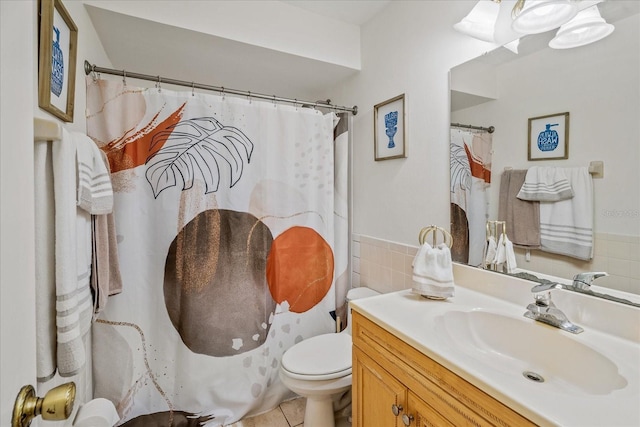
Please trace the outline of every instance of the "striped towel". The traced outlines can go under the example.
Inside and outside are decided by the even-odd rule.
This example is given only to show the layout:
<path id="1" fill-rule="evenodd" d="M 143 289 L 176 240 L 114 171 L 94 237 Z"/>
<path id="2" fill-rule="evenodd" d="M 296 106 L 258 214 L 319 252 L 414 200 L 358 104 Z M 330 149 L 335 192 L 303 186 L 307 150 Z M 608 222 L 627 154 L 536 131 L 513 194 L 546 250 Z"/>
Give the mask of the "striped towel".
<path id="1" fill-rule="evenodd" d="M 86 360 L 85 349 L 83 340 L 91 325 L 92 311 L 92 302 L 89 281 L 91 266 L 91 227 L 90 214 L 77 206 L 76 194 L 77 188 L 76 148 L 79 134 L 63 131 L 63 139 L 52 144 L 52 159 L 54 183 L 55 227 L 55 280 L 57 345 L 56 360 L 59 374 L 63 377 L 76 375 L 84 368 Z"/>
<path id="2" fill-rule="evenodd" d="M 565 255 L 584 260 L 590 260 L 593 256 L 593 216 L 594 204 L 592 179 L 587 167 L 563 168 L 575 194 L 573 198 L 555 202 L 540 202 L 540 209 L 541 249 L 547 252 Z"/>
<path id="3" fill-rule="evenodd" d="M 517 196 L 518 199 L 530 201 L 553 202 L 572 198 L 574 194 L 573 190 L 565 174 L 564 168 L 550 167 L 530 167 L 527 172 L 524 183 L 521 188 Z"/>
<path id="4" fill-rule="evenodd" d="M 78 193 L 77 198 L 77 202 L 78 206 L 91 214 L 96 215 L 108 214 L 112 212 L 113 208 L 113 192 L 109 173 L 102 158 L 101 151 L 91 138 L 85 135 L 77 133 L 73 135 L 76 143 L 77 157 L 77 189 Z"/>
<path id="5" fill-rule="evenodd" d="M 425 242 L 419 249 L 413 261 L 413 278 L 412 292 L 416 293 L 428 298 L 443 299 L 454 296 L 454 285 L 452 263 L 450 250 L 445 244 L 441 243 L 437 247 L 433 247 Z"/>

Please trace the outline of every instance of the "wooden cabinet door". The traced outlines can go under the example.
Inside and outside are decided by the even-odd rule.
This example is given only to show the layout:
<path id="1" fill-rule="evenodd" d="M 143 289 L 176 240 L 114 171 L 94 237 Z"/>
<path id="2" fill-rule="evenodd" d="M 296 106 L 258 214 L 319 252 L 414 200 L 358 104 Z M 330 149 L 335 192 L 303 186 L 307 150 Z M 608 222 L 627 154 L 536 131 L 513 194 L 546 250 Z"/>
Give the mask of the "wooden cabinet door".
<path id="1" fill-rule="evenodd" d="M 407 416 L 411 417 L 409 426 L 414 427 L 455 427 L 455 425 L 449 422 L 433 408 L 425 402 L 416 396 L 413 392 L 409 391 L 408 394 L 408 408 Z"/>
<path id="2" fill-rule="evenodd" d="M 358 349 L 354 347 L 353 352 L 353 366 L 352 370 L 353 378 L 353 427 L 399 427 L 403 425 L 401 419 L 406 407 L 406 387 Z M 394 405 L 398 414 L 394 415 Z"/>

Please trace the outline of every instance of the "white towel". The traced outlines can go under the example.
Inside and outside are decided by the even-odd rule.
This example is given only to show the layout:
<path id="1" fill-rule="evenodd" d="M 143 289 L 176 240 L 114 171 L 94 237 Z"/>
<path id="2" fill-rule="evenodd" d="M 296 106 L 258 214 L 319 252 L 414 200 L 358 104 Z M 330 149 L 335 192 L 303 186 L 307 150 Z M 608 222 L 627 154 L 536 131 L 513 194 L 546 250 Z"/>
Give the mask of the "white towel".
<path id="1" fill-rule="evenodd" d="M 55 270 L 57 345 L 57 365 L 59 374 L 64 377 L 78 374 L 85 363 L 86 356 L 82 338 L 91 325 L 92 307 L 89 283 L 91 256 L 91 239 L 90 214 L 77 206 L 76 143 L 77 139 L 82 140 L 82 136 L 63 130 L 63 139 L 53 143 L 52 158 L 54 181 L 55 227 Z"/>
<path id="2" fill-rule="evenodd" d="M 572 198 L 574 193 L 563 168 L 551 167 L 534 167 L 528 168 L 524 183 L 516 197 L 522 200 L 535 201 L 558 201 Z"/>
<path id="3" fill-rule="evenodd" d="M 593 257 L 593 190 L 592 179 L 587 167 L 578 167 L 574 168 L 565 168 L 564 171 L 574 192 L 574 198 L 555 202 L 540 202 L 541 250 L 548 252 L 565 255 L 588 261 Z"/>
<path id="4" fill-rule="evenodd" d="M 489 236 L 487 240 L 487 243 L 485 259 L 485 266 L 491 264 L 495 262 L 496 256 L 496 250 L 497 248 L 496 241 L 494 236 Z"/>
<path id="5" fill-rule="evenodd" d="M 441 243 L 435 248 L 431 247 L 428 243 L 424 243 L 419 249 L 413 261 L 413 282 L 412 291 L 423 296 L 430 298 L 444 299 L 454 295 L 454 288 L 453 273 L 450 249 L 445 244 Z"/>
<path id="6" fill-rule="evenodd" d="M 505 263 L 507 273 L 513 273 L 517 267 L 514 250 L 513 249 L 513 243 L 508 239 L 507 235 L 503 233 L 500 237 L 497 245 L 496 254 L 494 262 L 497 266 L 502 266 L 504 271 Z"/>
<path id="7" fill-rule="evenodd" d="M 35 265 L 36 287 L 36 358 L 37 379 L 39 383 L 46 382 L 54 376 L 56 371 L 56 318 L 55 313 L 56 295 L 55 278 L 54 237 L 55 230 L 54 215 L 53 171 L 51 161 L 52 143 L 45 141 L 34 142 L 34 162 L 35 212 Z"/>
<path id="8" fill-rule="evenodd" d="M 105 164 L 100 150 L 93 140 L 86 135 L 78 134 L 74 134 L 77 152 L 78 176 L 78 188 L 77 205 L 93 215 L 110 214 L 113 209 L 113 192 L 109 172 Z"/>

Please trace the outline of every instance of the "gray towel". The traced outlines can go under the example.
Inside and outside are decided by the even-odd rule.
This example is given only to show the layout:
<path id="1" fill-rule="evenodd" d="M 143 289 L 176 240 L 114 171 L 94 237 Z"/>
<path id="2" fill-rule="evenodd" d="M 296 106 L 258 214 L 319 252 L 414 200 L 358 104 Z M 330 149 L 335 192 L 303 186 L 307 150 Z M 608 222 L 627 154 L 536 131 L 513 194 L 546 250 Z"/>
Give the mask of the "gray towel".
<path id="1" fill-rule="evenodd" d="M 527 201 L 518 199 L 517 195 L 521 188 L 525 180 L 527 170 L 505 170 L 501 177 L 499 200 L 499 208 L 498 219 L 502 221 L 506 221 L 506 232 L 513 244 L 516 246 L 532 249 L 540 248 L 540 211 L 539 202 L 535 201 Z"/>
<path id="2" fill-rule="evenodd" d="M 94 295 L 94 319 L 105 307 L 109 296 L 122 292 L 122 282 L 119 265 L 118 256 L 117 240 L 114 215 L 111 211 L 110 213 L 101 215 L 92 215 L 92 261 L 91 284 L 92 291 Z M 108 161 L 105 154 L 101 152 L 102 160 L 108 169 Z M 109 178 L 109 171 L 106 176 Z"/>

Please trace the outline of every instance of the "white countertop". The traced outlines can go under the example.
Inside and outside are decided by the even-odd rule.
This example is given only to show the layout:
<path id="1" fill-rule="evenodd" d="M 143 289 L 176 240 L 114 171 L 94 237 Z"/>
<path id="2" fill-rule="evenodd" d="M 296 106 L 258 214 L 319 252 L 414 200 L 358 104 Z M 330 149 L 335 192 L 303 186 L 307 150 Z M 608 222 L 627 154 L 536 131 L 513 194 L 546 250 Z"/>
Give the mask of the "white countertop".
<path id="1" fill-rule="evenodd" d="M 586 329 L 583 333 L 575 335 L 523 317 L 527 304 L 533 300 L 530 290 L 531 282 L 456 266 L 454 272 L 456 287 L 455 296 L 445 301 L 429 300 L 406 290 L 353 301 L 351 307 L 368 318 L 474 385 L 536 423 L 546 425 L 585 427 L 590 426 L 620 427 L 625 426 L 640 426 L 640 309 L 590 297 L 558 290 L 552 294 L 559 308 L 563 310 L 572 321 Z M 596 351 L 602 359 L 611 361 L 626 384 L 616 389 L 595 391 L 582 389 L 552 378 L 541 384 L 525 379 L 521 372 L 511 372 L 508 366 L 491 366 L 486 359 L 494 356 L 490 353 L 477 358 L 451 345 L 452 341 L 443 335 L 442 324 L 437 317 L 452 311 L 466 311 L 483 310 L 531 323 L 536 327 L 549 329 L 543 334 L 561 334 L 552 338 L 574 340 L 573 347 L 584 345 Z M 570 360 L 553 348 L 550 339 L 548 352 L 555 370 L 581 363 L 591 363 L 588 359 Z M 585 375 L 596 376 L 598 372 L 590 371 L 585 364 Z M 605 383 L 609 380 L 589 377 L 588 382 L 601 381 Z M 496 364 L 500 363 L 501 354 L 496 354 Z M 508 333 L 501 330 L 494 330 L 495 334 Z M 531 345 L 544 346 L 545 342 Z"/>

